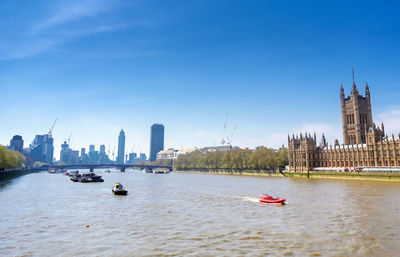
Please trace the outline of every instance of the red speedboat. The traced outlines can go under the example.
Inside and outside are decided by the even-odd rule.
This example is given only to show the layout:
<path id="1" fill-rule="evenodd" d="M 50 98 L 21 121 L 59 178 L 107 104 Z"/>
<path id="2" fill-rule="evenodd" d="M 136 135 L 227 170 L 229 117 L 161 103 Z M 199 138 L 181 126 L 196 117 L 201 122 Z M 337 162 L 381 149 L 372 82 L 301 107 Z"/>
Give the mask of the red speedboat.
<path id="1" fill-rule="evenodd" d="M 260 202 L 269 203 L 273 203 L 284 204 L 286 203 L 286 199 L 284 198 L 275 198 L 271 196 L 270 196 L 267 194 L 261 194 L 259 200 Z"/>

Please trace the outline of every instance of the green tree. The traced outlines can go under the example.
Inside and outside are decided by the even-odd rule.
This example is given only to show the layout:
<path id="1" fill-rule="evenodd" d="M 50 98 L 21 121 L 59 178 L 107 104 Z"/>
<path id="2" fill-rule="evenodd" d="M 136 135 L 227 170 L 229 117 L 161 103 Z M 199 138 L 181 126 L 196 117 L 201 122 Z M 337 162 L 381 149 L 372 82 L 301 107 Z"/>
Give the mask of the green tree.
<path id="1" fill-rule="evenodd" d="M 260 147 L 255 150 L 245 149 L 235 149 L 223 152 L 209 152 L 202 150 L 198 150 L 186 155 L 179 155 L 177 159 L 174 163 L 174 167 L 179 170 L 180 169 L 184 170 L 191 169 L 225 169 L 240 170 L 244 169 L 255 170 L 270 170 L 278 167 L 288 165 L 288 152 L 286 148 L 282 148 L 278 150 L 264 147 Z"/>
<path id="2" fill-rule="evenodd" d="M 25 158 L 20 152 L 16 151 L 9 150 L 3 146 L 0 145 L 0 169 L 24 167 L 26 159 Z"/>

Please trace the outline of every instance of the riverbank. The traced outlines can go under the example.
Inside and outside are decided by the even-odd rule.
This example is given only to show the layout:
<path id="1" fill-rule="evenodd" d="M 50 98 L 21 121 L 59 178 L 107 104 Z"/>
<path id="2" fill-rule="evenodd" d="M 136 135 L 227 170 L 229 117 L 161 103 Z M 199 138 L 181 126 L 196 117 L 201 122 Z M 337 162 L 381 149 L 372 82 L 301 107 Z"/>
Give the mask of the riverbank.
<path id="1" fill-rule="evenodd" d="M 42 171 L 44 169 L 36 168 L 17 168 L 15 169 L 9 169 L 1 170 L 0 173 L 0 181 L 4 181 L 8 180 L 31 173 Z"/>
<path id="2" fill-rule="evenodd" d="M 309 172 L 309 179 L 317 178 L 320 179 L 333 179 L 356 180 L 364 180 L 385 181 L 400 182 L 400 174 L 380 173 L 382 174 L 374 173 L 366 173 L 344 172 Z M 279 177 L 302 178 L 308 178 L 307 172 L 287 172 L 283 171 L 285 176 L 278 172 L 258 171 L 218 171 L 214 170 L 204 171 L 192 170 L 190 171 L 178 170 L 177 173 L 188 173 L 211 174 L 223 175 L 244 176 L 249 176 L 272 177 Z"/>

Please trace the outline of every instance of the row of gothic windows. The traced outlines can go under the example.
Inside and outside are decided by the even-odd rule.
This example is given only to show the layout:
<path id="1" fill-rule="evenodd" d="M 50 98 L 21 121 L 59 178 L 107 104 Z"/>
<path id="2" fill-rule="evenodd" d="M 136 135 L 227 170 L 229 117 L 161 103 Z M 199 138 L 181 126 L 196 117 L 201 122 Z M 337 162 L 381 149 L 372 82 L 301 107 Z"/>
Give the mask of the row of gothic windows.
<path id="1" fill-rule="evenodd" d="M 355 119 L 354 114 L 347 114 L 346 117 L 347 124 L 355 124 Z M 367 114 L 359 114 L 359 119 L 361 124 L 367 124 Z"/>

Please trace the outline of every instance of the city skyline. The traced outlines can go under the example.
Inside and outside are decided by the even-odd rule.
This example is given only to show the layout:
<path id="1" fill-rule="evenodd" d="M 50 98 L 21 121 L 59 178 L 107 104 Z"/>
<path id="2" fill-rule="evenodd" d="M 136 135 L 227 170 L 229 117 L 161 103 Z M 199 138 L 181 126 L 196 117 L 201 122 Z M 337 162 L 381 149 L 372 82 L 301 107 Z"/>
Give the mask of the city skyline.
<path id="1" fill-rule="evenodd" d="M 38 135 L 46 134 L 55 118 L 59 119 L 54 130 L 54 156 L 59 156 L 61 145 L 72 131 L 72 149 L 78 149 L 93 144 L 117 149 L 117 135 L 122 126 L 127 134 L 125 152 L 149 153 L 149 126 L 157 121 L 169 128 L 165 140 L 165 147 L 175 149 L 219 145 L 223 136 L 231 136 L 235 126 L 232 143 L 242 148 L 260 146 L 278 147 L 287 143 L 287 134 L 316 131 L 318 136 L 325 131 L 328 142 L 343 141 L 341 133 L 341 118 L 337 111 L 337 92 L 342 82 L 347 95 L 351 91 L 352 79 L 350 67 L 354 66 L 356 83 L 361 88 L 368 80 L 372 93 L 373 118 L 379 124 L 382 120 L 389 135 L 400 130 L 400 107 L 397 100 L 400 94 L 399 57 L 399 37 L 396 32 L 400 22 L 397 18 L 398 3 L 381 4 L 377 2 L 339 1 L 333 6 L 315 1 L 297 3 L 265 2 L 258 3 L 214 1 L 169 4 L 161 1 L 138 1 L 133 4 L 105 0 L 99 1 L 84 0 L 80 1 L 44 1 L 39 4 L 26 3 L 23 9 L 17 2 L 3 1 L 0 5 L 2 16 L 0 48 L 0 86 L 3 96 L 0 107 L 8 111 L 0 113 L 0 144 L 7 145 L 13 135 L 22 135 L 26 146 Z M 224 122 L 228 112 L 227 128 L 224 133 Z M 22 18 L 15 21 L 15 15 Z"/>

